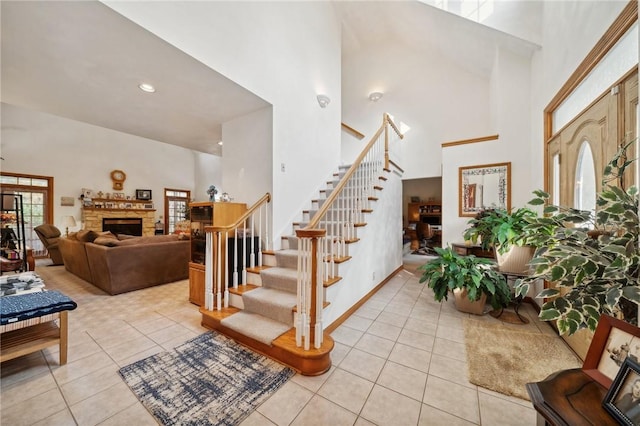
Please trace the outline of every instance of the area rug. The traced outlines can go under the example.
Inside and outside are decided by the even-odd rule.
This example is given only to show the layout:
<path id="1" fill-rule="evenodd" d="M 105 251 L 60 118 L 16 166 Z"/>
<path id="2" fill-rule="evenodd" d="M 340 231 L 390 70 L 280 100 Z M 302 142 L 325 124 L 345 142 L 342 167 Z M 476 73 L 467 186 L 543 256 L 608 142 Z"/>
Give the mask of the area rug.
<path id="1" fill-rule="evenodd" d="M 265 356 L 253 352 L 223 335 L 215 332 L 209 332 L 192 339 L 170 351 L 157 354 L 119 369 L 120 375 L 149 412 L 163 425 L 234 425 L 239 423 L 251 413 L 254 409 L 294 375 L 294 371 Z"/>
<path id="2" fill-rule="evenodd" d="M 486 324 L 476 320 L 464 319 L 464 329 L 469 381 L 474 384 L 504 394 L 530 400 L 525 387 L 525 383 L 541 381 L 556 371 L 572 368 L 578 368 L 583 364 L 560 337 L 532 331 L 521 331 L 501 325 Z"/>

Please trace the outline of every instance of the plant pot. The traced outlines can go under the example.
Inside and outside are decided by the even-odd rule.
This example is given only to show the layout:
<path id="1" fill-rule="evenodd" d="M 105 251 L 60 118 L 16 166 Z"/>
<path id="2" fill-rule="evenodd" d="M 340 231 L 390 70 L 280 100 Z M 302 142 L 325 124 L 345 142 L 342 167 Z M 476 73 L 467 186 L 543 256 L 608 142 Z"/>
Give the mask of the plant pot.
<path id="1" fill-rule="evenodd" d="M 484 315 L 484 309 L 487 298 L 487 294 L 483 294 L 479 300 L 475 301 L 469 300 L 467 290 L 465 289 L 457 289 L 453 290 L 453 294 L 454 293 L 456 309 L 462 312 L 469 313 L 477 315 Z"/>
<path id="2" fill-rule="evenodd" d="M 498 264 L 498 269 L 500 272 L 517 274 L 528 275 L 530 270 L 529 264 L 533 257 L 535 252 L 535 247 L 531 246 L 517 246 L 513 245 L 507 252 L 500 254 L 496 249 L 496 260 Z"/>

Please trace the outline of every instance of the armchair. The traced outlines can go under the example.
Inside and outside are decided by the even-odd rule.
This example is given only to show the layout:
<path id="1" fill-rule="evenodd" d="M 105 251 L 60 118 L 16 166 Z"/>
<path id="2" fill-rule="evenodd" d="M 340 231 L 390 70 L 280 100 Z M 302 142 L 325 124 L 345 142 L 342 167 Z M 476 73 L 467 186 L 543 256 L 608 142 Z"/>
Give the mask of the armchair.
<path id="1" fill-rule="evenodd" d="M 64 262 L 58 246 L 58 241 L 61 235 L 61 233 L 59 229 L 53 225 L 47 224 L 43 224 L 33 228 L 47 250 L 54 265 L 62 265 Z"/>

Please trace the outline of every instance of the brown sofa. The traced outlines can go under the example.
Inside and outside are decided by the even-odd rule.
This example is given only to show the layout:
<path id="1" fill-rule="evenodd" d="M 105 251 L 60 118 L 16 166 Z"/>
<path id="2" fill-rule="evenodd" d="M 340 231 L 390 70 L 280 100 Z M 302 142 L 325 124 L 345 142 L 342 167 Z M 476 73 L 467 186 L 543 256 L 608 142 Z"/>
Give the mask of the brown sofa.
<path id="1" fill-rule="evenodd" d="M 188 278 L 188 268 L 190 245 L 189 240 L 180 240 L 178 236 L 172 235 L 128 238 L 120 240 L 110 233 L 100 233 L 87 234 L 80 232 L 76 236 L 61 238 L 59 244 L 66 270 L 95 285 L 108 293 L 113 295 Z"/>

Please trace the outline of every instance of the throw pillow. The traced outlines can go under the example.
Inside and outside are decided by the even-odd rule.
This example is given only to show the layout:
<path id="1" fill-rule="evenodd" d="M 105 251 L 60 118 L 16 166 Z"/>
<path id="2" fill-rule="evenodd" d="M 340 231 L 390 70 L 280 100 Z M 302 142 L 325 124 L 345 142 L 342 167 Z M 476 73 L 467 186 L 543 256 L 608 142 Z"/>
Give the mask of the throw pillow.
<path id="1" fill-rule="evenodd" d="M 117 236 L 110 231 L 103 231 L 105 232 L 101 232 L 97 233 L 98 238 L 99 237 L 113 239 L 118 239 Z"/>
<path id="2" fill-rule="evenodd" d="M 78 231 L 76 235 L 78 240 L 82 242 L 93 242 L 98 236 L 98 235 L 95 231 L 85 230 L 80 230 L 82 231 Z"/>
<path id="3" fill-rule="evenodd" d="M 111 238 L 107 236 L 99 236 L 92 242 L 95 244 L 101 245 L 109 247 L 114 247 L 118 245 L 119 245 L 119 240 L 116 239 L 118 238 Z"/>

